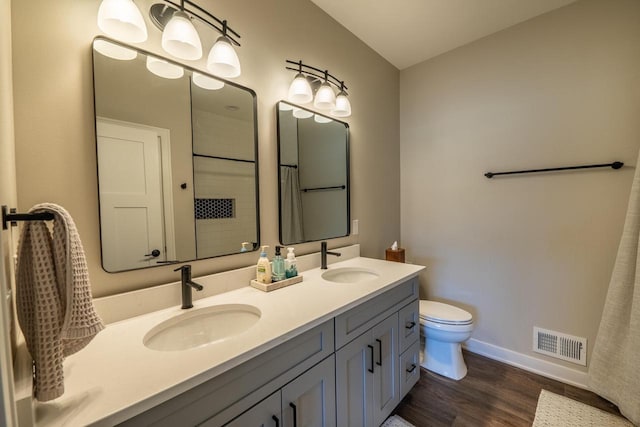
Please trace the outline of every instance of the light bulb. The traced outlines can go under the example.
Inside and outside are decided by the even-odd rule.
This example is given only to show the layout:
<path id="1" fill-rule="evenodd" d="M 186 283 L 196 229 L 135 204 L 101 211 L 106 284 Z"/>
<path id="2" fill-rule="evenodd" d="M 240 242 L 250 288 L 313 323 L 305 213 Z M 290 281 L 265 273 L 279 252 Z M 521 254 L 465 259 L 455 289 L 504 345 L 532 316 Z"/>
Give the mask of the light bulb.
<path id="1" fill-rule="evenodd" d="M 131 60 L 137 58 L 137 52 L 131 49 L 120 46 L 105 40 L 98 39 L 94 41 L 94 49 L 101 54 L 116 60 Z"/>
<path id="2" fill-rule="evenodd" d="M 229 39 L 225 36 L 221 36 L 217 40 L 209 52 L 207 63 L 207 68 L 212 74 L 226 78 L 232 78 L 240 76 L 241 70 L 239 59 Z"/>
<path id="3" fill-rule="evenodd" d="M 193 82 L 198 86 L 204 89 L 211 90 L 216 90 L 220 89 L 224 87 L 224 82 L 221 81 L 202 74 L 194 71 L 192 77 Z"/>
<path id="4" fill-rule="evenodd" d="M 351 107 L 350 102 L 347 96 L 344 92 L 340 92 L 337 97 L 335 103 L 335 107 L 332 109 L 331 114 L 337 117 L 347 117 L 351 115 Z"/>
<path id="5" fill-rule="evenodd" d="M 299 119 L 306 119 L 311 117 L 315 114 L 313 112 L 298 108 L 294 108 L 293 111 L 293 116 Z"/>
<path id="6" fill-rule="evenodd" d="M 318 123 L 324 124 L 325 123 L 329 123 L 333 121 L 333 119 L 321 115 L 315 114 L 314 119 L 315 122 Z"/>
<path id="7" fill-rule="evenodd" d="M 144 42 L 148 37 L 145 23 L 141 13 L 137 6 L 130 0 L 103 0 L 98 11 L 98 27 L 106 34 L 120 40 L 133 43 Z"/>
<path id="8" fill-rule="evenodd" d="M 182 77 L 184 73 L 184 69 L 181 67 L 170 63 L 166 61 L 152 56 L 147 57 L 146 65 L 148 70 L 157 76 L 169 79 L 176 79 Z"/>
<path id="9" fill-rule="evenodd" d="M 298 73 L 292 82 L 289 88 L 288 96 L 288 100 L 295 103 L 301 104 L 305 104 L 310 102 L 313 100 L 313 96 L 311 87 L 307 79 L 302 73 Z"/>
<path id="10" fill-rule="evenodd" d="M 202 47 L 200 39 L 196 30 L 188 16 L 184 11 L 176 11 L 166 26 L 162 35 L 162 46 L 165 51 L 178 58 L 186 60 L 196 60 L 202 58 Z"/>
<path id="11" fill-rule="evenodd" d="M 334 109 L 336 97 L 334 92 L 330 85 L 325 81 L 320 87 L 317 92 L 314 101 L 314 106 L 319 109 L 326 110 Z"/>

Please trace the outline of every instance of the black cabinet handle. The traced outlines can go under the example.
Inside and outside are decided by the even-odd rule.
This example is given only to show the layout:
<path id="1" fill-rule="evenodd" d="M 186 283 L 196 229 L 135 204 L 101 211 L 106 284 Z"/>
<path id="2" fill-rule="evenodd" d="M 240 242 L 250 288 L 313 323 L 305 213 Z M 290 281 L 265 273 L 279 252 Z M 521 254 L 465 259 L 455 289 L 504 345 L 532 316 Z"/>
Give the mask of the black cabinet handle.
<path id="1" fill-rule="evenodd" d="M 407 373 L 411 373 L 415 370 L 417 366 L 416 364 L 412 364 L 410 368 L 405 370 Z"/>
<path id="2" fill-rule="evenodd" d="M 297 427 L 297 408 L 295 404 L 294 403 L 290 403 L 290 406 L 293 410 L 293 426 L 296 427 Z"/>
<path id="3" fill-rule="evenodd" d="M 378 349 L 379 361 L 375 363 L 379 366 L 382 366 L 382 342 L 380 339 L 376 339 L 376 343 L 377 342 L 379 346 Z"/>
<path id="4" fill-rule="evenodd" d="M 374 350 L 373 346 L 369 345 L 368 346 L 369 350 L 370 348 L 371 358 L 371 368 L 368 368 L 368 371 L 372 373 L 374 373 Z"/>
<path id="5" fill-rule="evenodd" d="M 275 422 L 275 427 L 279 427 L 280 424 L 279 419 L 276 415 L 273 415 L 272 418 Z"/>
<path id="6" fill-rule="evenodd" d="M 156 249 L 153 249 L 150 254 L 145 254 L 144 256 L 158 257 L 161 253 L 160 250 Z"/>
<path id="7" fill-rule="evenodd" d="M 416 324 L 416 322 L 410 321 L 412 322 L 408 322 L 405 324 L 405 328 L 408 329 L 412 329 Z"/>

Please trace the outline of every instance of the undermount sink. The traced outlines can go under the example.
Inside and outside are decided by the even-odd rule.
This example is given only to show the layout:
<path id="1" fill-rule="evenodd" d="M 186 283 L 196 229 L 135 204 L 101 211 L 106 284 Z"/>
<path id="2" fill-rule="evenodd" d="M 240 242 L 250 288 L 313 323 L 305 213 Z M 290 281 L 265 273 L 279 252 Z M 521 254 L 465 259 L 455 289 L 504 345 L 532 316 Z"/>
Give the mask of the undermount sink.
<path id="1" fill-rule="evenodd" d="M 143 338 L 144 345 L 150 349 L 162 351 L 179 351 L 219 342 L 240 334 L 252 327 L 261 318 L 261 312 L 257 307 L 241 304 L 226 304 L 197 309 L 190 309 L 186 312 L 163 322 L 152 328 Z"/>
<path id="2" fill-rule="evenodd" d="M 363 268 L 353 267 L 341 267 L 343 268 L 330 269 L 322 274 L 322 278 L 328 281 L 340 283 L 356 283 L 377 278 L 379 276 L 375 271 Z"/>

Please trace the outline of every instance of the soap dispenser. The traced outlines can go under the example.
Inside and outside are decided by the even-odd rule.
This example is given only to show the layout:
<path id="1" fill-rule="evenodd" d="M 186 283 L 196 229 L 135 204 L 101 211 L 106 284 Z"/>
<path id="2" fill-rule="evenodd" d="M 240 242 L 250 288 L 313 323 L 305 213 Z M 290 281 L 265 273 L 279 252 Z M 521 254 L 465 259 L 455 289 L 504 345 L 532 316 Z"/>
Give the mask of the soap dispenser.
<path id="1" fill-rule="evenodd" d="M 272 279 L 271 264 L 267 256 L 267 252 L 266 251 L 269 246 L 266 245 L 262 247 L 259 259 L 257 263 L 256 270 L 257 272 L 256 277 L 256 281 L 260 283 L 267 284 L 271 283 Z"/>
<path id="2" fill-rule="evenodd" d="M 281 246 L 275 246 L 275 255 L 273 260 L 272 273 L 272 281 L 275 282 L 285 279 L 285 265 L 284 260 L 281 255 Z"/>
<path id="3" fill-rule="evenodd" d="M 287 257 L 285 261 L 285 277 L 290 278 L 294 277 L 298 275 L 297 269 L 296 260 L 293 247 L 287 248 L 288 252 Z"/>

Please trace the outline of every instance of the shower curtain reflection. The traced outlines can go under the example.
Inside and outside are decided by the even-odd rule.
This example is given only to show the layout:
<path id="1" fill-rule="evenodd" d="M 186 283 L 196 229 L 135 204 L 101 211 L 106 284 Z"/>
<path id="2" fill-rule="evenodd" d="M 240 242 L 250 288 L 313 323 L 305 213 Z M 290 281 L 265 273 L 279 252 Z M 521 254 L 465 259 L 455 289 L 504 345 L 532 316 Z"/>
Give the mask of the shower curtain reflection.
<path id="1" fill-rule="evenodd" d="M 282 198 L 281 202 L 282 228 L 282 242 L 293 243 L 303 242 L 304 238 L 302 214 L 302 205 L 298 171 L 295 166 L 281 166 L 281 192 Z"/>

